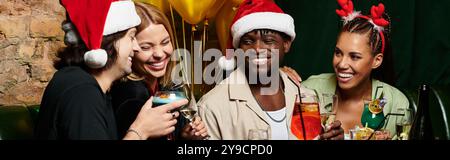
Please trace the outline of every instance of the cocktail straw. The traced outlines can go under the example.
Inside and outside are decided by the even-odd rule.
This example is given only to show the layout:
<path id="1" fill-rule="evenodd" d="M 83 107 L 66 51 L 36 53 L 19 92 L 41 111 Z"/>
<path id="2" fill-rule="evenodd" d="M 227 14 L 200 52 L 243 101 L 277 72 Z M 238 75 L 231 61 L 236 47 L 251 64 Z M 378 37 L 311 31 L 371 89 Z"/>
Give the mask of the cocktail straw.
<path id="1" fill-rule="evenodd" d="M 300 86 L 296 85 L 298 84 L 288 76 L 288 78 L 291 82 L 295 84 L 298 90 L 299 106 L 298 104 L 299 109 L 301 122 L 302 128 L 303 137 L 304 139 L 302 140 L 306 140 L 306 133 L 305 129 L 303 116 L 302 113 L 301 102 L 302 104 L 301 95 Z"/>
<path id="2" fill-rule="evenodd" d="M 384 88 L 381 86 L 377 86 L 376 89 L 374 97 L 373 95 L 374 98 L 372 99 L 376 99 L 377 93 L 379 88 Z"/>

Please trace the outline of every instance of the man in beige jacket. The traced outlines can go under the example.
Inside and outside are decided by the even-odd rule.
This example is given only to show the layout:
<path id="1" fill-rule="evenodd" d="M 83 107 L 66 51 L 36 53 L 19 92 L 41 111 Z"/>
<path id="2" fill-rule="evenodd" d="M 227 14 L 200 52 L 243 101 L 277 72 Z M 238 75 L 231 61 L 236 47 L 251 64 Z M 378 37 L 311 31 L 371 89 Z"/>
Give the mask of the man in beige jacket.
<path id="1" fill-rule="evenodd" d="M 290 80 L 287 74 L 279 70 L 279 62 L 289 50 L 292 42 L 295 37 L 294 23 L 292 17 L 284 13 L 276 4 L 269 0 L 246 0 L 241 5 L 231 26 L 232 42 L 233 47 L 242 49 L 245 53 L 235 53 L 238 60 L 242 60 L 244 64 L 239 66 L 228 78 L 224 80 L 213 89 L 202 97 L 198 104 L 200 116 L 206 124 L 212 140 L 222 139 L 225 140 L 243 140 L 250 139 L 249 134 L 249 130 L 259 129 L 266 130 L 268 135 L 266 139 L 291 140 L 299 139 L 292 129 L 292 119 L 297 95 L 306 93 L 315 94 L 315 92 L 299 85 Z M 315 138 L 322 139 L 343 139 L 343 131 L 340 126 L 340 122 L 335 122 L 324 130 L 326 132 Z M 269 75 L 269 77 L 264 77 L 264 75 Z"/>

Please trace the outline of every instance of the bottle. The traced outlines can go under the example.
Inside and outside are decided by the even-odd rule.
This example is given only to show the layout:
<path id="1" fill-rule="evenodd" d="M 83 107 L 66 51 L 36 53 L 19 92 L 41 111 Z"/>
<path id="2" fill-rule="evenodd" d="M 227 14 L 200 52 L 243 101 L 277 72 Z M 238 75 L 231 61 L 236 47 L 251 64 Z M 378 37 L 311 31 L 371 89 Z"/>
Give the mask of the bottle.
<path id="1" fill-rule="evenodd" d="M 409 140 L 434 140 L 432 128 L 430 115 L 429 112 L 429 86 L 427 85 L 421 85 L 419 88 L 419 92 L 417 112 L 415 115 L 410 132 L 409 136 Z"/>

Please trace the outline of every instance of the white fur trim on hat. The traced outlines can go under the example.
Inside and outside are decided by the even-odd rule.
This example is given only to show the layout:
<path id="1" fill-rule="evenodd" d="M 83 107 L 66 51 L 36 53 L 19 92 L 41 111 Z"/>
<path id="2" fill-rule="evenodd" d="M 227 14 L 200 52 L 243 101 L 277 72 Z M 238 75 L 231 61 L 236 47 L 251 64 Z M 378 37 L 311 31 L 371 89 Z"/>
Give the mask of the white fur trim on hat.
<path id="1" fill-rule="evenodd" d="M 232 70 L 235 68 L 235 62 L 234 58 L 228 59 L 224 56 L 222 56 L 221 58 L 220 56 L 218 63 L 219 63 L 219 67 L 222 69 L 227 71 Z"/>
<path id="2" fill-rule="evenodd" d="M 84 56 L 84 61 L 87 66 L 94 69 L 101 68 L 105 66 L 108 58 L 107 52 L 105 50 L 101 49 L 94 49 L 96 50 L 91 50 L 85 53 Z"/>
<path id="3" fill-rule="evenodd" d="M 136 26 L 140 24 L 141 20 L 139 16 L 138 16 L 136 12 L 134 3 L 131 1 L 116 1 L 111 4 L 111 5 L 107 15 L 104 28 L 103 35 L 108 35 L 121 31 L 123 31 Z"/>
<path id="4" fill-rule="evenodd" d="M 243 35 L 253 30 L 258 29 L 269 29 L 277 31 L 282 32 L 288 35 L 294 40 L 296 35 L 295 31 L 295 27 L 293 18 L 289 15 L 284 13 L 266 12 L 259 12 L 253 13 L 242 17 L 233 24 L 231 28 L 231 32 L 233 39 L 233 47 L 238 48 L 240 39 Z"/>

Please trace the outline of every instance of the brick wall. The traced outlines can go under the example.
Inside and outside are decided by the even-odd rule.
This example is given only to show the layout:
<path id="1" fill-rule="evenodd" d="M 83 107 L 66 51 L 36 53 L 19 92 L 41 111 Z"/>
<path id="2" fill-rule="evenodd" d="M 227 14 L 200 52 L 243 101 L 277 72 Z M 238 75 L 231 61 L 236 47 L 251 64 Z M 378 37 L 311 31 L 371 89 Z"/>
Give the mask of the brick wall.
<path id="1" fill-rule="evenodd" d="M 65 18 L 65 9 L 59 4 L 59 0 L 0 0 L 0 105 L 26 105 L 39 104 L 45 87 L 55 71 L 52 66 L 52 62 L 58 49 L 64 46 L 63 39 L 64 33 L 60 28 L 60 24 Z"/>

